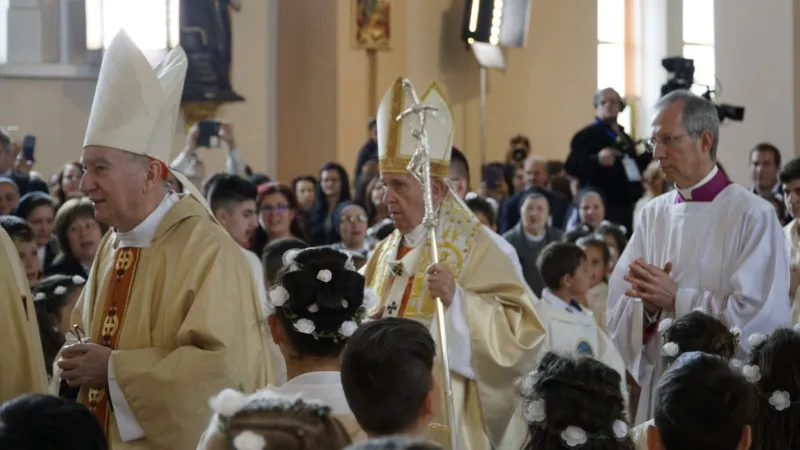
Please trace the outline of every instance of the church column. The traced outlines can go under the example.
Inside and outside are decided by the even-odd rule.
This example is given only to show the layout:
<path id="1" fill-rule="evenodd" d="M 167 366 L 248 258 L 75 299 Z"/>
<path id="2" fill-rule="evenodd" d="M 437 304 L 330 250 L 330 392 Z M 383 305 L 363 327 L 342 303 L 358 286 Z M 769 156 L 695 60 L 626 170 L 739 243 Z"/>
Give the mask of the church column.
<path id="1" fill-rule="evenodd" d="M 663 58 L 682 55 L 683 40 L 682 35 L 682 0 L 638 0 L 637 47 L 639 65 L 638 72 L 640 82 L 639 87 L 639 99 L 636 120 L 636 128 L 638 137 L 643 138 L 651 134 L 651 126 L 653 107 L 661 96 L 661 87 L 667 80 L 668 74 L 661 64 Z"/>
<path id="2" fill-rule="evenodd" d="M 720 156 L 727 170 L 737 182 L 749 183 L 748 168 L 748 154 L 753 145 L 761 141 L 772 142 L 781 150 L 784 162 L 796 154 L 797 138 L 799 84 L 798 59 L 800 55 L 797 42 L 800 23 L 797 2 L 781 1 L 753 2 L 749 0 L 717 0 L 715 6 L 716 75 L 721 85 L 721 91 L 717 101 L 746 107 L 744 122 L 731 122 L 721 129 Z"/>
<path id="3" fill-rule="evenodd" d="M 31 64 L 54 63 L 58 62 L 59 56 L 59 5 L 57 0 L 6 0 L 8 8 L 4 11 L 5 15 L 4 27 L 6 48 L 6 63 L 11 64 Z"/>

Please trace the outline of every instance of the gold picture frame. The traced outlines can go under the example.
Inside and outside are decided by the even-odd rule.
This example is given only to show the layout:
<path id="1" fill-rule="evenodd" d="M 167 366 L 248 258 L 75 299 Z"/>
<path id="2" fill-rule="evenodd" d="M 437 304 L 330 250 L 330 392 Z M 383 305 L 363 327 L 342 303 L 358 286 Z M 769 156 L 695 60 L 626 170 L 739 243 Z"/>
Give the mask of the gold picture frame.
<path id="1" fill-rule="evenodd" d="M 352 38 L 353 46 L 358 49 L 373 50 L 389 50 L 391 41 L 391 0 L 352 0 L 352 15 L 353 25 Z"/>

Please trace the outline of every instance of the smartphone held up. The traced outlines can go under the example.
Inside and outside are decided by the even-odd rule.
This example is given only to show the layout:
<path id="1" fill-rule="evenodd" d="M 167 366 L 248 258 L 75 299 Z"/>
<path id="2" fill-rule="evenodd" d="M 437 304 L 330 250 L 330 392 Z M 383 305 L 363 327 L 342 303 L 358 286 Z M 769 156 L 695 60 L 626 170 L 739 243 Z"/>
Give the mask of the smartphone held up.
<path id="1" fill-rule="evenodd" d="M 221 122 L 214 120 L 203 120 L 198 123 L 198 129 L 197 146 L 202 147 L 215 148 L 220 146 L 220 138 L 219 138 L 221 127 Z"/>

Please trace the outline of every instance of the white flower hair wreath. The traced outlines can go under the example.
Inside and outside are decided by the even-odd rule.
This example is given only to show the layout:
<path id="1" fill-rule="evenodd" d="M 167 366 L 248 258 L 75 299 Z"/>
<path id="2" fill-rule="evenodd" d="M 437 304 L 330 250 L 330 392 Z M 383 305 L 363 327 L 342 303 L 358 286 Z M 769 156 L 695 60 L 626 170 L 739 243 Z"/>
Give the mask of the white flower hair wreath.
<path id="1" fill-rule="evenodd" d="M 795 403 L 800 404 L 800 401 L 793 402 L 789 391 L 778 389 L 773 391 L 769 394 L 768 401 L 771 407 L 779 412 L 789 408 Z M 741 374 L 748 382 L 757 386 L 762 377 L 761 368 L 757 365 L 752 365 L 746 364 L 741 366 Z M 752 347 L 756 347 L 763 344 L 769 338 L 768 334 L 754 333 L 748 337 L 748 344 Z M 792 327 L 795 332 L 800 333 L 800 324 L 796 324 Z"/>
<path id="2" fill-rule="evenodd" d="M 64 295 L 68 292 L 69 286 L 65 285 L 59 285 L 55 286 L 49 295 L 58 296 Z M 85 284 L 86 280 L 82 277 L 78 275 L 73 275 L 69 280 L 75 288 L 76 287 L 82 286 Z M 44 300 L 48 298 L 48 293 L 40 291 L 34 295 L 34 300 L 39 301 Z"/>
<path id="3" fill-rule="evenodd" d="M 661 352 L 662 355 L 674 358 L 680 354 L 680 348 L 676 342 L 666 342 L 662 345 Z M 671 318 L 665 318 L 658 324 L 658 332 L 663 337 L 666 333 L 674 324 L 675 320 Z M 741 334 L 741 328 L 734 326 L 729 329 L 729 331 L 733 337 L 735 345 L 738 347 Z M 707 314 L 705 310 L 701 308 L 696 308 L 692 311 Z"/>
<path id="4" fill-rule="evenodd" d="M 676 357 L 680 353 L 680 349 L 677 343 L 671 342 L 667 342 L 663 344 L 661 350 L 661 354 L 665 356 L 672 357 Z M 668 330 L 674 325 L 674 319 L 670 318 L 665 318 L 660 322 L 658 326 L 658 330 L 659 334 L 663 337 Z"/>
<path id="5" fill-rule="evenodd" d="M 317 332 L 315 323 L 309 319 L 296 317 L 292 319 L 294 330 L 304 334 L 308 334 L 318 338 L 332 338 L 336 341 L 340 338 L 349 338 L 364 320 L 367 313 L 378 306 L 380 300 L 376 293 L 371 288 L 365 287 L 362 305 L 356 312 L 352 318 L 342 323 L 335 334 Z M 290 298 L 289 292 L 282 285 L 275 285 L 269 290 L 266 308 L 268 315 L 274 314 L 278 308 L 283 307 Z M 296 257 L 306 249 L 292 249 L 283 254 L 282 261 L 289 272 L 301 269 L 295 261 Z M 319 282 L 328 283 L 332 280 L 333 273 L 327 269 L 318 270 L 316 277 Z M 346 270 L 357 272 L 352 256 L 349 252 L 338 250 L 347 257 L 344 266 Z M 313 313 L 319 312 L 319 305 L 313 303 L 307 307 L 308 312 Z M 349 304 L 346 300 L 342 300 L 342 308 L 347 309 Z"/>
<path id="6" fill-rule="evenodd" d="M 591 435 L 581 428 L 576 426 L 569 426 L 560 431 L 560 437 L 568 447 L 575 447 L 583 445 L 590 439 L 607 439 L 610 437 L 602 433 Z M 547 417 L 545 399 L 534 397 L 528 402 L 523 413 L 525 421 L 530 425 L 538 424 L 544 426 Z M 534 392 L 535 385 L 539 378 L 539 374 L 536 370 L 521 378 L 519 382 L 520 390 L 523 397 L 530 397 Z M 629 428 L 628 424 L 621 420 L 615 420 L 612 425 L 612 435 L 614 439 L 621 440 L 626 438 L 629 434 Z"/>
<path id="7" fill-rule="evenodd" d="M 314 410 L 315 414 L 321 416 L 330 413 L 330 408 L 319 401 L 303 399 L 299 394 L 288 396 L 280 394 L 269 388 L 265 388 L 250 395 L 231 389 L 225 389 L 210 399 L 209 404 L 214 414 L 214 422 L 220 431 L 232 442 L 234 450 L 262 450 L 268 447 L 264 436 L 249 430 L 243 430 L 235 436 L 230 435 L 230 420 L 237 414 L 244 411 L 292 411 L 300 408 Z"/>

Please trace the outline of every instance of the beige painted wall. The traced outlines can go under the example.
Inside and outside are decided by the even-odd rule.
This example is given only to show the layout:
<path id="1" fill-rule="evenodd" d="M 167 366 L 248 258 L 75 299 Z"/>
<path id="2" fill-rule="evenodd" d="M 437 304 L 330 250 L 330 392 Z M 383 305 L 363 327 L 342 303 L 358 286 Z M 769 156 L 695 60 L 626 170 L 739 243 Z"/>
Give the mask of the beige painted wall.
<path id="1" fill-rule="evenodd" d="M 58 170 L 65 161 L 79 158 L 89 113 L 94 93 L 95 80 L 28 79 L 0 78 L 0 98 L 2 102 L 0 109 L 0 125 L 19 125 L 22 132 L 35 134 L 37 138 L 37 170 L 46 176 Z M 264 25 L 267 21 L 267 2 L 247 2 L 242 13 L 234 14 L 233 58 L 236 62 L 233 68 L 233 84 L 236 90 L 248 100 L 243 103 L 225 106 L 221 111 L 221 119 L 235 122 L 237 138 L 249 164 L 261 170 L 268 170 L 267 133 L 268 110 L 267 105 L 267 32 Z M 204 158 L 209 170 L 224 167 L 224 153 L 216 151 L 208 151 Z M 173 157 L 182 146 L 185 134 L 182 127 L 176 131 L 173 153 Z"/>
<path id="2" fill-rule="evenodd" d="M 764 141 L 771 142 L 779 148 L 784 162 L 797 155 L 800 142 L 797 137 L 800 120 L 800 47 L 798 40 L 800 29 L 800 6 L 799 2 L 779 1 L 753 2 L 747 0 L 726 0 L 716 2 L 715 23 L 716 74 L 722 87 L 718 102 L 746 106 L 744 122 L 729 122 L 721 127 L 719 158 L 734 181 L 747 185 L 751 183 L 749 171 L 749 152 L 756 143 Z M 757 33 L 742 33 L 742 29 L 761 30 Z"/>
<path id="3" fill-rule="evenodd" d="M 371 99 L 380 99 L 396 76 L 409 77 L 420 90 L 435 79 L 444 89 L 454 107 L 455 119 L 455 145 L 464 151 L 472 163 L 473 178 L 480 174 L 480 95 L 479 68 L 472 54 L 460 39 L 463 0 L 408 0 L 394 2 L 391 51 L 377 53 L 376 92 L 369 92 L 369 57 L 365 51 L 352 49 L 350 37 L 350 2 L 337 1 L 335 24 L 328 22 L 305 27 L 303 35 L 285 41 L 282 28 L 279 49 L 279 92 L 278 157 L 279 175 L 283 180 L 302 172 L 314 172 L 321 164 L 334 157 L 351 171 L 357 153 L 366 138 L 365 123 L 375 112 L 368 107 Z M 533 0 L 528 47 L 507 50 L 508 69 L 490 73 L 487 103 L 488 121 L 487 133 L 488 161 L 503 159 L 509 136 L 520 132 L 530 136 L 536 153 L 559 159 L 567 155 L 570 136 L 592 118 L 591 99 L 596 87 L 596 0 L 571 0 L 567 2 Z M 308 11 L 311 3 L 330 14 L 328 3 L 311 0 L 292 0 L 291 4 L 281 2 L 280 17 L 293 15 L 289 10 Z M 329 85 L 335 77 L 335 99 L 327 92 L 312 99 L 303 95 L 309 90 Z M 327 110 L 336 109 L 335 117 L 325 116 L 317 123 L 297 125 L 300 117 L 320 117 L 314 110 Z M 307 63 L 293 60 L 300 53 L 320 65 L 311 74 Z M 331 27 L 335 27 L 336 56 L 331 53 Z M 304 147 L 285 154 L 285 148 Z"/>
<path id="4" fill-rule="evenodd" d="M 462 0 L 407 0 L 394 2 L 392 50 L 376 54 L 375 92 L 369 92 L 370 57 L 350 45 L 350 1 L 281 0 L 277 9 L 278 31 L 276 81 L 276 136 L 269 136 L 269 106 L 268 33 L 266 29 L 270 12 L 266 1 L 245 2 L 243 12 L 233 15 L 233 85 L 248 101 L 224 107 L 220 116 L 235 123 L 238 139 L 246 160 L 256 171 L 264 171 L 285 180 L 300 173 L 314 173 L 323 162 L 336 159 L 351 171 L 358 151 L 366 138 L 366 121 L 376 113 L 370 103 L 379 100 L 395 76 L 408 76 L 420 87 L 435 79 L 442 85 L 453 104 L 456 116 L 456 145 L 465 151 L 473 164 L 473 177 L 479 175 L 480 143 L 479 71 L 472 55 L 459 40 L 463 4 Z M 533 0 L 528 47 L 507 50 L 507 70 L 489 73 L 488 132 L 489 161 L 503 158 L 509 136 L 519 132 L 530 135 L 535 151 L 549 157 L 565 157 L 570 136 L 591 118 L 591 98 L 596 82 L 596 0 L 549 1 Z M 39 170 L 48 175 L 69 158 L 78 158 L 94 88 L 92 80 L 0 79 L 0 124 L 19 124 L 24 131 L 38 135 Z M 224 152 L 208 151 L 204 157 L 209 171 L 223 167 Z M 269 142 L 275 138 L 277 167 L 270 167 Z M 177 132 L 174 153 L 182 146 L 183 132 Z"/>

